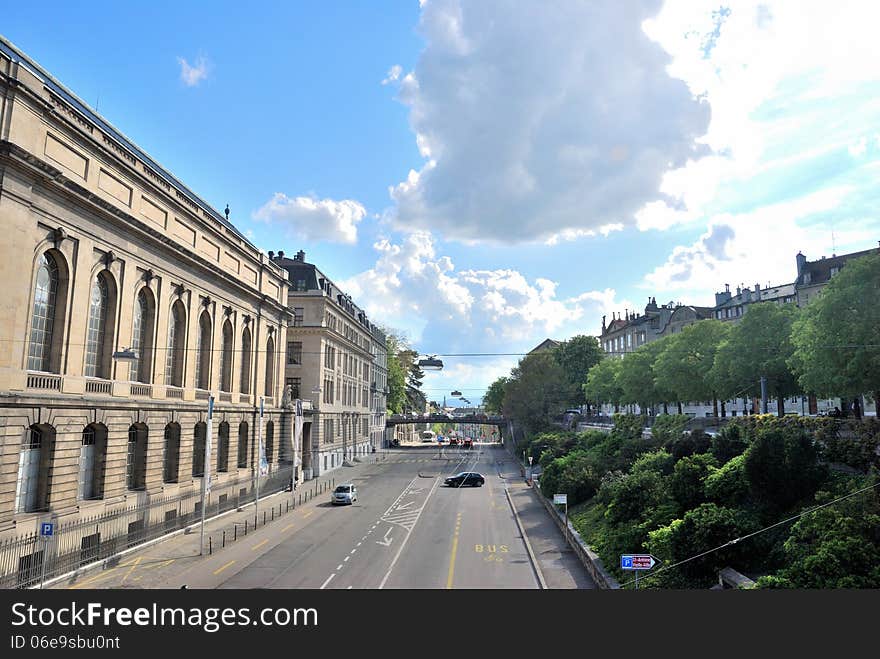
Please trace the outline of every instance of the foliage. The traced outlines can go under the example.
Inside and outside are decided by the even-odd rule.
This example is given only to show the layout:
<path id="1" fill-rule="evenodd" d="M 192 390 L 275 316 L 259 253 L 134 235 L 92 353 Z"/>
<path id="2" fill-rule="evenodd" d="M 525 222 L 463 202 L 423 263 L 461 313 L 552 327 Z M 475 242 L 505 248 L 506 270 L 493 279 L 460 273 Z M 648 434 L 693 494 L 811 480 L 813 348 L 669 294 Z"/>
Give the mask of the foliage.
<path id="1" fill-rule="evenodd" d="M 616 406 L 621 402 L 622 392 L 618 382 L 617 376 L 622 364 L 622 360 L 612 357 L 606 357 L 597 364 L 591 368 L 583 387 L 584 394 L 587 400 L 598 403 L 610 403 Z"/>
<path id="2" fill-rule="evenodd" d="M 724 506 L 733 508 L 742 506 L 748 499 L 749 490 L 745 470 L 745 455 L 739 455 L 730 459 L 720 468 L 710 469 L 705 481 L 705 496 L 708 501 Z"/>
<path id="3" fill-rule="evenodd" d="M 557 345 L 552 352 L 557 362 L 561 367 L 567 380 L 571 385 L 572 396 L 570 403 L 579 405 L 587 402 L 581 384 L 586 382 L 589 370 L 594 366 L 599 363 L 602 357 L 602 350 L 596 337 L 585 335 L 577 335 Z"/>
<path id="4" fill-rule="evenodd" d="M 714 380 L 709 376 L 718 346 L 725 338 L 730 330 L 729 324 L 714 320 L 704 320 L 683 328 L 658 355 L 654 365 L 655 377 L 674 394 L 678 401 L 714 399 L 716 390 Z"/>
<path id="5" fill-rule="evenodd" d="M 669 414 L 656 416 L 651 429 L 652 435 L 664 445 L 671 444 L 674 440 L 679 438 L 683 433 L 689 418 L 687 415 Z"/>
<path id="6" fill-rule="evenodd" d="M 539 352 L 526 355 L 511 372 L 511 376 L 505 387 L 503 402 L 504 415 L 517 420 L 530 431 L 549 426 L 553 417 L 566 407 L 572 396 L 572 388 L 559 364 L 551 352 Z"/>
<path id="7" fill-rule="evenodd" d="M 621 393 L 620 402 L 638 404 L 642 410 L 651 408 L 653 404 L 663 402 L 655 386 L 655 382 L 653 366 L 655 358 L 656 349 L 652 342 L 623 357 L 616 377 Z"/>
<path id="8" fill-rule="evenodd" d="M 730 398 L 747 394 L 754 396 L 761 396 L 760 379 L 765 376 L 768 391 L 776 394 L 780 407 L 779 416 L 783 416 L 782 406 L 784 398 L 798 392 L 794 375 L 787 362 L 794 350 L 790 339 L 793 321 L 798 310 L 792 305 L 779 305 L 767 302 L 749 305 L 748 311 L 730 331 L 728 336 L 719 346 L 709 376 L 722 397 Z"/>
<path id="9" fill-rule="evenodd" d="M 880 328 L 880 253 L 848 261 L 817 298 L 811 300 L 793 326 L 791 339 L 793 346 L 790 362 L 804 390 L 821 395 L 857 395 L 863 392 L 873 392 L 876 399 L 880 390 L 880 351 L 877 347 L 878 328 Z"/>
<path id="10" fill-rule="evenodd" d="M 664 449 L 658 449 L 658 450 L 642 454 L 633 464 L 631 469 L 631 473 L 646 472 L 648 471 L 656 473 L 661 476 L 668 476 L 672 474 L 675 463 L 673 456 Z"/>
<path id="11" fill-rule="evenodd" d="M 719 464 L 723 465 L 729 460 L 742 454 L 748 446 L 745 436 L 745 432 L 742 425 L 738 423 L 729 423 L 720 430 L 719 434 L 711 438 L 711 452 Z"/>
<path id="12" fill-rule="evenodd" d="M 609 491 L 603 494 L 608 502 L 605 515 L 609 522 L 613 524 L 620 524 L 628 522 L 640 521 L 649 515 L 650 511 L 663 503 L 666 497 L 666 493 L 661 476 L 653 471 L 643 471 L 633 473 L 615 481 L 608 486 Z"/>
<path id="13" fill-rule="evenodd" d="M 558 493 L 567 493 L 569 506 L 586 500 L 593 496 L 598 488 L 600 481 L 589 455 L 585 451 L 577 450 L 554 460 L 547 465 L 540 479 L 541 489 L 545 496 L 549 498 Z"/>
<path id="14" fill-rule="evenodd" d="M 675 465 L 673 474 L 670 480 L 670 492 L 682 510 L 688 510 L 698 505 L 704 501 L 704 483 L 712 468 L 716 468 L 716 462 L 713 455 L 702 453 L 679 460 Z"/>
<path id="15" fill-rule="evenodd" d="M 704 453 L 709 450 L 711 443 L 710 437 L 701 430 L 697 429 L 683 434 L 669 443 L 668 447 L 673 457 L 677 460 L 696 454 Z"/>
<path id="16" fill-rule="evenodd" d="M 490 384 L 481 402 L 488 413 L 500 413 L 503 408 L 503 402 L 505 389 L 509 379 L 506 377 L 500 377 Z"/>

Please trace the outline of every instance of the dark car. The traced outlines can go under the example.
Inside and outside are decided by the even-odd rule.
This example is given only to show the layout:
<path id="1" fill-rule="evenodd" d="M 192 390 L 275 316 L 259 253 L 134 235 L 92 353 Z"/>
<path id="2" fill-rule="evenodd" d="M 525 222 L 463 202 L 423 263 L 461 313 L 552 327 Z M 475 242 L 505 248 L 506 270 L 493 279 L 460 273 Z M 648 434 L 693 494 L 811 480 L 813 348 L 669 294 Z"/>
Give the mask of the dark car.
<path id="1" fill-rule="evenodd" d="M 453 476 L 446 478 L 444 482 L 447 486 L 453 487 L 472 486 L 478 487 L 483 485 L 485 481 L 484 477 L 480 473 L 474 472 L 461 472 Z"/>

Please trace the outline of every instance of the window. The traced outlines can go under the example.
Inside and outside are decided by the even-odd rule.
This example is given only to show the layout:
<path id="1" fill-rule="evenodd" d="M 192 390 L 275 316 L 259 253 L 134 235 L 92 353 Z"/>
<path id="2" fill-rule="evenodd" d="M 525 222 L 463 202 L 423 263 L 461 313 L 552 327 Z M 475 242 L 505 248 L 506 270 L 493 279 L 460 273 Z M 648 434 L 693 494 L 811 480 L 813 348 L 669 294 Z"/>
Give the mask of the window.
<path id="1" fill-rule="evenodd" d="M 59 271 L 55 259 L 49 254 L 45 253 L 38 260 L 32 315 L 32 321 L 28 352 L 28 369 L 39 371 L 48 371 L 52 370 L 51 354 L 54 328 L 56 323 L 56 304 L 59 285 Z"/>
<path id="2" fill-rule="evenodd" d="M 830 268 L 830 276 L 832 277 L 838 273 L 839 272 L 839 268 L 835 266 Z"/>
<path id="3" fill-rule="evenodd" d="M 220 423 L 218 433 L 217 460 L 217 472 L 228 472 L 229 440 L 229 424 L 225 421 Z"/>
<path id="4" fill-rule="evenodd" d="M 334 429 L 334 419 L 324 419 L 324 443 L 332 443 L 333 439 Z"/>
<path id="5" fill-rule="evenodd" d="M 26 431 L 20 454 L 15 507 L 17 511 L 26 513 L 47 510 L 49 505 L 52 458 L 53 457 L 55 433 L 51 426 L 41 426 L 33 425 Z"/>
<path id="6" fill-rule="evenodd" d="M 212 336 L 212 325 L 210 316 L 207 311 L 203 311 L 199 319 L 199 331 L 197 337 L 196 356 L 197 360 L 196 381 L 196 387 L 205 390 L 210 389 L 211 346 Z"/>
<path id="7" fill-rule="evenodd" d="M 287 361 L 288 365 L 302 365 L 302 342 L 298 341 L 288 342 Z"/>
<path id="8" fill-rule="evenodd" d="M 299 279 L 295 280 L 295 291 L 305 291 L 307 290 L 306 285 L 306 280 L 304 279 Z"/>
<path id="9" fill-rule="evenodd" d="M 245 328 L 242 334 L 241 365 L 241 376 L 240 389 L 241 393 L 246 394 L 250 393 L 251 350 L 251 336 L 249 328 Z"/>
<path id="10" fill-rule="evenodd" d="M 224 323 L 222 333 L 223 340 L 220 364 L 220 390 L 226 392 L 232 391 L 232 377 L 233 333 L 231 322 L 227 319 Z"/>
<path id="11" fill-rule="evenodd" d="M 274 353 L 274 340 L 270 337 L 267 342 L 266 355 L 265 391 L 265 395 L 269 397 L 274 396 L 274 364 L 275 360 Z"/>
<path id="12" fill-rule="evenodd" d="M 248 426 L 247 422 L 241 422 L 239 427 L 238 442 L 238 457 L 237 464 L 238 468 L 247 468 L 248 448 Z"/>
<path id="13" fill-rule="evenodd" d="M 107 430 L 105 426 L 98 424 L 90 424 L 84 428 L 81 440 L 81 446 L 78 488 L 79 500 L 93 500 L 103 498 L 104 478 L 106 458 L 107 438 Z"/>
<path id="14" fill-rule="evenodd" d="M 129 490 L 144 490 L 145 486 L 148 428 L 143 424 L 134 424 L 129 428 L 128 437 L 128 447 L 126 469 L 126 485 Z"/>
<path id="15" fill-rule="evenodd" d="M 183 387 L 183 372 L 185 349 L 186 312 L 182 302 L 178 300 L 172 305 L 169 317 L 169 324 L 168 343 L 166 359 L 166 384 L 178 387 Z"/>
<path id="16" fill-rule="evenodd" d="M 152 296 L 146 288 L 141 288 L 137 296 L 134 310 L 132 343 L 131 348 L 139 358 L 130 363 L 129 380 L 146 383 L 150 382 L 151 356 L 153 325 L 153 313 Z"/>
<path id="17" fill-rule="evenodd" d="M 295 327 L 299 327 L 303 326 L 303 308 L 299 307 L 295 307 L 293 311 L 294 311 L 293 325 Z"/>
<path id="18" fill-rule="evenodd" d="M 291 398 L 295 399 L 300 398 L 301 380 L 300 376 L 293 378 L 286 378 L 285 384 L 291 386 Z"/>
<path id="19" fill-rule="evenodd" d="M 193 450 L 192 459 L 192 477 L 200 477 L 204 476 L 205 468 L 205 454 L 207 430 L 206 423 L 200 422 L 195 425 L 194 432 Z"/>
<path id="20" fill-rule="evenodd" d="M 105 339 L 109 301 L 109 288 L 105 276 L 100 273 L 93 282 L 90 301 L 86 343 L 86 356 L 84 372 L 84 376 L 104 378 L 108 377 L 108 363 L 106 358 Z"/>
<path id="21" fill-rule="evenodd" d="M 271 468 L 274 450 L 274 424 L 271 420 L 266 423 L 265 436 L 265 453 L 266 459 Z M 279 462 L 280 460 L 280 454 L 279 456 Z"/>
<path id="22" fill-rule="evenodd" d="M 174 483 L 178 482 L 179 461 L 180 449 L 180 426 L 176 423 L 170 423 L 165 426 L 164 441 L 163 470 L 163 482 L 168 483 Z"/>

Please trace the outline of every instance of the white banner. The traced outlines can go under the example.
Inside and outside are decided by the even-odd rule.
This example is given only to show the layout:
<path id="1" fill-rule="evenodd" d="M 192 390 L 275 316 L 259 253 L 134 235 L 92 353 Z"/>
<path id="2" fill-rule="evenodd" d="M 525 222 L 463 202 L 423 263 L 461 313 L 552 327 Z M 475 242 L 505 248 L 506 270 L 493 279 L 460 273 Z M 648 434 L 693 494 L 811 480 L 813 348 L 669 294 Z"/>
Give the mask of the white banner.
<path id="1" fill-rule="evenodd" d="M 296 399 L 295 404 L 295 412 L 294 437 L 292 449 L 293 453 L 294 468 L 300 464 L 297 448 L 301 445 L 304 419 L 303 414 L 302 399 Z"/>
<path id="2" fill-rule="evenodd" d="M 205 492 L 205 496 L 209 495 L 211 488 L 211 454 L 212 432 L 212 421 L 214 402 L 214 396 L 210 394 L 208 404 L 208 413 L 206 427 L 204 466 Z"/>
<path id="3" fill-rule="evenodd" d="M 269 468 L 265 452 L 263 436 L 264 399 L 261 395 L 260 400 L 260 407 L 258 424 L 259 436 L 259 472 L 260 476 L 266 476 L 269 472 Z"/>

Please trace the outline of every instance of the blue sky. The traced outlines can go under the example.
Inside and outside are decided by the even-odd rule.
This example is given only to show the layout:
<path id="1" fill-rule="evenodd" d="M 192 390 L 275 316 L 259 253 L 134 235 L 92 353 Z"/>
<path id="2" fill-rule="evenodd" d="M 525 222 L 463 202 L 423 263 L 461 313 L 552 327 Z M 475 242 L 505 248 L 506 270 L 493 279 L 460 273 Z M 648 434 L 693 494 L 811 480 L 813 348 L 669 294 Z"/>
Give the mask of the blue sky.
<path id="1" fill-rule="evenodd" d="M 119 3 L 16 3 L 4 9 L 0 32 L 220 211 L 228 202 L 234 222 L 260 249 L 299 251 L 347 288 L 374 321 L 406 332 L 424 353 L 522 353 L 546 338 L 599 333 L 602 315 L 642 308 L 648 298 L 705 305 L 725 285 L 792 281 L 797 250 L 812 258 L 877 246 L 880 178 L 880 46 L 871 31 L 879 10 L 868 3 L 740 0 L 728 12 L 705 0 L 569 3 L 487 0 L 403 0 L 383 2 Z M 507 374 L 516 357 L 446 358 L 447 368 L 425 381 L 432 398 L 457 387 L 474 399 L 496 377 Z"/>

